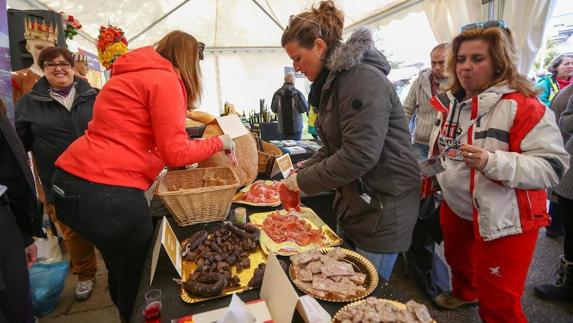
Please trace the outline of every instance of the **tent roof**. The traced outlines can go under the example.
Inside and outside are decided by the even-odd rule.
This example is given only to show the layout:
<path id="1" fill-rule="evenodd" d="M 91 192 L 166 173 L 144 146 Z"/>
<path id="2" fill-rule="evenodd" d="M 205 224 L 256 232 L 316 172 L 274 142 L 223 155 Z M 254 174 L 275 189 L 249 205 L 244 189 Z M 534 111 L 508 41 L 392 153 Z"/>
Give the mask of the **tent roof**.
<path id="1" fill-rule="evenodd" d="M 110 23 L 123 29 L 128 40 L 130 49 L 154 43 L 169 31 L 178 29 L 191 33 L 210 48 L 230 48 L 279 47 L 283 28 L 288 24 L 289 16 L 309 8 L 319 1 L 307 0 L 169 0 L 157 1 L 125 0 L 121 1 L 101 0 L 8 0 L 8 6 L 17 9 L 50 9 L 60 12 L 64 12 L 77 18 L 82 23 L 83 37 L 74 38 L 81 47 L 93 47 L 87 39 L 95 39 L 98 34 L 99 26 Z M 352 27 L 408 1 L 409 0 L 370 0 L 366 3 L 361 1 L 349 0 L 335 0 L 336 4 L 345 12 L 345 28 Z"/>

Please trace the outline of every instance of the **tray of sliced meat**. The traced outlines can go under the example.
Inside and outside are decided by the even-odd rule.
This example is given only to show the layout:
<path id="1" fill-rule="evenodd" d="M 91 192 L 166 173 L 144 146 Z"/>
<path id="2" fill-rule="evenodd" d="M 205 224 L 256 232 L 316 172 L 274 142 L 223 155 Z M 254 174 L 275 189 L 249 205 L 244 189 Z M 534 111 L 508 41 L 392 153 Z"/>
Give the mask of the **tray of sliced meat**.
<path id="1" fill-rule="evenodd" d="M 354 251 L 336 247 L 338 248 L 324 248 L 312 250 L 308 252 L 290 256 L 291 263 L 288 274 L 296 287 L 318 299 L 333 302 L 351 302 L 359 300 L 371 294 L 378 284 L 379 280 L 377 271 L 373 264 L 367 259 Z"/>
<path id="2" fill-rule="evenodd" d="M 411 300 L 405 304 L 391 300 L 369 297 L 367 299 L 354 302 L 343 307 L 336 313 L 333 319 L 334 323 L 372 322 L 406 322 L 411 323 L 437 323 L 431 318 L 426 306 Z"/>
<path id="3" fill-rule="evenodd" d="M 253 206 L 266 207 L 275 207 L 281 205 L 279 194 L 280 181 L 258 180 L 251 184 L 246 186 L 235 195 L 233 199 L 233 203 Z"/>
<path id="4" fill-rule="evenodd" d="M 251 223 L 258 227 L 261 231 L 260 243 L 262 248 L 265 253 L 271 251 L 279 255 L 285 256 L 289 256 L 308 251 L 317 248 L 338 246 L 342 244 L 342 239 L 327 225 L 309 208 L 301 208 L 300 212 L 295 210 L 288 211 L 284 210 L 251 214 L 249 217 Z"/>

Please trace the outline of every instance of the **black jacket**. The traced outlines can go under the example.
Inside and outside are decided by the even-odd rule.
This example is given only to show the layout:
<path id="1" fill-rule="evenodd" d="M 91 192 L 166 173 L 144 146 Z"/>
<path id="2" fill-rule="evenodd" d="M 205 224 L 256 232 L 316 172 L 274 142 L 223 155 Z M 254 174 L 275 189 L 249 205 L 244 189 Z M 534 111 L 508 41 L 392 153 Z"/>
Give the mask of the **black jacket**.
<path id="1" fill-rule="evenodd" d="M 308 113 L 308 104 L 302 93 L 291 83 L 284 83 L 282 87 L 274 93 L 271 105 L 271 109 L 273 112 L 278 114 L 278 132 L 284 134 L 291 134 L 301 132 L 303 128 L 303 122 L 302 113 Z"/>
<path id="2" fill-rule="evenodd" d="M 8 202 L 12 213 L 15 217 L 19 227 L 24 237 L 24 242 L 26 246 L 33 242 L 31 236 L 43 237 L 44 235 L 41 229 L 41 224 L 42 220 L 36 195 L 33 177 L 26 153 L 15 131 L 8 119 L 5 115 L 0 114 L 0 184 L 8 187 L 8 190 L 1 198 L 0 204 Z M 1 214 L 0 216 L 5 216 L 5 214 Z"/>
<path id="3" fill-rule="evenodd" d="M 49 95 L 49 84 L 46 78 L 42 77 L 35 85 L 32 90 L 24 95 L 18 102 L 16 106 L 16 130 L 25 147 L 26 151 L 31 151 L 39 169 L 40 177 L 48 202 L 53 203 L 51 191 L 51 181 L 55 168 L 55 161 L 72 142 L 83 135 L 92 116 L 93 107 L 98 91 L 90 86 L 88 82 L 75 76 L 76 88 L 76 96 L 70 111 Z"/>

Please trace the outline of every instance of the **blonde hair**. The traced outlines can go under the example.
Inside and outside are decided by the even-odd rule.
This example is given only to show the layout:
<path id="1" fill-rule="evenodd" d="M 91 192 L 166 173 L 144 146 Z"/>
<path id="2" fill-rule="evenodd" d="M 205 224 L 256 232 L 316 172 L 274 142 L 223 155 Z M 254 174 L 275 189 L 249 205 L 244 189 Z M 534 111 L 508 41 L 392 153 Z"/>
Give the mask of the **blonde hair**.
<path id="1" fill-rule="evenodd" d="M 171 62 L 174 68 L 178 69 L 187 93 L 187 109 L 190 110 L 194 108 L 197 101 L 200 101 L 202 93 L 201 74 L 199 59 L 198 42 L 193 36 L 182 31 L 177 30 L 171 32 L 166 35 L 158 42 L 154 46 L 156 51 L 163 57 Z"/>
<path id="2" fill-rule="evenodd" d="M 463 88 L 457 77 L 456 71 L 457 57 L 461 44 L 466 41 L 477 40 L 485 41 L 488 45 L 489 54 L 493 62 L 495 73 L 493 78 L 481 91 L 495 85 L 506 85 L 529 97 L 534 97 L 540 92 L 529 79 L 519 73 L 517 68 L 518 52 L 509 29 L 503 29 L 499 27 L 488 27 L 486 28 L 477 28 L 464 31 L 453 39 L 446 62 L 446 70 L 450 80 L 447 89 L 455 93 L 460 92 Z"/>
<path id="3" fill-rule="evenodd" d="M 308 49 L 314 47 L 314 41 L 319 38 L 325 41 L 328 48 L 327 56 L 341 43 L 342 37 L 342 33 L 344 22 L 344 15 L 342 11 L 336 7 L 333 1 L 329 0 L 320 2 L 318 8 L 313 6 L 309 11 L 305 11 L 297 15 L 293 16 L 289 26 L 285 30 L 282 36 L 281 43 L 282 47 L 292 41 L 297 41 L 300 46 Z"/>

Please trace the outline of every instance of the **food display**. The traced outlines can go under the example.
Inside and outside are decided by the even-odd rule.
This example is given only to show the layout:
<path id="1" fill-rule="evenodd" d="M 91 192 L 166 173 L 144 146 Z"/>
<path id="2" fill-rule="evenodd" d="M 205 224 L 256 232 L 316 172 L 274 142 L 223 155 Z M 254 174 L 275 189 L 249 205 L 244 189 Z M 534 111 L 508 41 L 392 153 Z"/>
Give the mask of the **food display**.
<path id="1" fill-rule="evenodd" d="M 375 323 L 379 322 L 398 323 L 429 323 L 436 322 L 431 318 L 426 306 L 411 300 L 404 304 L 398 302 L 370 297 L 365 300 L 350 304 L 344 307 L 337 312 L 334 317 L 334 322 L 339 323 L 370 322 Z"/>
<path id="2" fill-rule="evenodd" d="M 291 263 L 289 270 L 289 274 L 295 285 L 302 290 L 311 295 L 319 299 L 330 301 L 341 302 L 358 300 L 367 296 L 374 290 L 378 283 L 378 274 L 372 263 L 365 258 L 353 251 L 340 248 L 324 248 L 319 250 L 315 249 L 308 252 L 298 254 L 290 257 Z"/>
<path id="3" fill-rule="evenodd" d="M 229 222 L 225 222 L 212 233 L 202 230 L 196 232 L 182 243 L 182 257 L 184 261 L 184 269 L 182 287 L 182 297 L 184 301 L 191 303 L 204 300 L 213 297 L 220 296 L 257 286 L 250 282 L 259 268 L 263 265 L 266 259 L 258 246 L 260 231 L 252 225 L 233 224 Z"/>
<path id="4" fill-rule="evenodd" d="M 298 214 L 294 212 L 289 212 L 285 215 L 280 214 L 277 210 L 263 220 L 263 230 L 275 243 L 279 243 L 287 241 L 292 241 L 301 246 L 305 246 L 311 243 L 321 244 L 323 240 L 323 232 L 319 229 L 313 229 L 310 223 L 303 218 Z"/>
<path id="5" fill-rule="evenodd" d="M 266 180 L 268 181 L 259 180 L 250 185 L 247 186 L 238 192 L 233 199 L 233 203 L 243 204 L 255 206 L 276 206 L 280 205 L 281 201 L 279 197 L 279 188 L 281 184 L 279 181 L 274 181 Z"/>
<path id="6" fill-rule="evenodd" d="M 301 212 L 281 210 L 276 211 L 252 214 L 249 216 L 250 222 L 257 226 L 261 231 L 260 243 L 262 248 L 265 253 L 271 251 L 279 255 L 288 256 L 311 250 L 317 248 L 331 246 L 337 246 L 342 244 L 342 240 L 309 208 L 301 208 Z"/>

